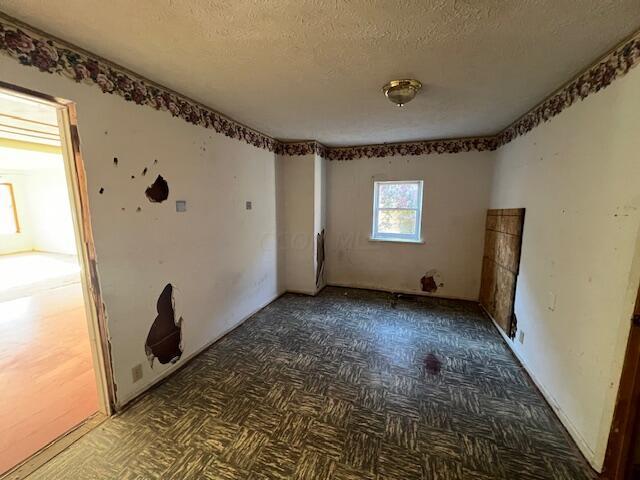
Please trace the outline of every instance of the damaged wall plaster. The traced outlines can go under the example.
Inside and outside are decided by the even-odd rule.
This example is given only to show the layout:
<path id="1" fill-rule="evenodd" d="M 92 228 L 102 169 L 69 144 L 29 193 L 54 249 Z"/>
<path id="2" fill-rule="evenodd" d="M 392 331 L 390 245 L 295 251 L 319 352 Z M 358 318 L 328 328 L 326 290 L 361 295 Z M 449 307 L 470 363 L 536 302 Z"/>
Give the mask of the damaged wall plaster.
<path id="1" fill-rule="evenodd" d="M 169 193 L 169 187 L 167 181 L 160 175 L 158 175 L 155 181 L 146 189 L 145 193 L 150 202 L 160 203 L 168 199 Z"/>
<path id="2" fill-rule="evenodd" d="M 425 275 L 421 278 L 420 282 L 422 291 L 429 293 L 437 293 L 438 289 L 444 287 L 444 284 L 442 280 L 442 276 L 438 270 L 432 269 L 425 273 Z"/>
<path id="3" fill-rule="evenodd" d="M 156 357 L 161 364 L 176 363 L 182 355 L 182 317 L 176 318 L 175 309 L 174 290 L 172 284 L 167 284 L 158 298 L 156 307 L 158 314 L 150 328 L 145 344 L 145 352 L 152 368 Z"/>
<path id="4" fill-rule="evenodd" d="M 0 71 L 5 82 L 76 102 L 81 148 L 85 165 L 92 225 L 98 264 L 98 272 L 107 313 L 115 382 L 118 387 L 117 402 L 122 405 L 179 365 L 156 362 L 151 371 L 143 346 L 154 318 L 150 313 L 166 283 L 158 279 L 169 278 L 172 285 L 180 287 L 177 309 L 186 322 L 182 329 L 183 350 L 180 364 L 277 296 L 277 269 L 274 154 L 188 123 L 161 112 L 145 108 L 60 76 L 43 74 L 36 69 L 28 69 L 0 54 Z M 171 208 L 142 207 L 147 186 L 160 174 L 170 182 L 171 195 L 189 200 L 189 211 L 179 215 Z M 245 198 L 252 198 L 256 214 L 249 223 L 244 213 Z M 144 377 L 134 385 L 131 376 L 131 367 L 143 364 Z M 156 158 L 163 172 L 155 171 Z M 118 157 L 118 167 L 114 166 L 113 158 Z M 140 176 L 145 167 L 148 175 Z M 219 228 L 222 219 L 226 228 Z"/>
<path id="5" fill-rule="evenodd" d="M 319 287 L 321 283 L 320 281 L 322 276 L 324 272 L 325 250 L 325 230 L 323 229 L 321 233 L 317 233 L 316 238 L 316 286 Z"/>

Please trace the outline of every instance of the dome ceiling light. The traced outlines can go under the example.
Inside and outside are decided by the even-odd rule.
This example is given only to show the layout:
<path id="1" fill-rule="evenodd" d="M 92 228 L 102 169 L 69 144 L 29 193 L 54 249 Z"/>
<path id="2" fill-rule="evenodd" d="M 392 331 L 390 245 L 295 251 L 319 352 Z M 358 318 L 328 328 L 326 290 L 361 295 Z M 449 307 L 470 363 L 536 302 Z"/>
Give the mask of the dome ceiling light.
<path id="1" fill-rule="evenodd" d="M 400 80 L 392 80 L 383 87 L 383 91 L 386 97 L 393 103 L 400 107 L 412 100 L 422 87 L 422 83 L 417 80 L 413 79 L 404 79 Z"/>

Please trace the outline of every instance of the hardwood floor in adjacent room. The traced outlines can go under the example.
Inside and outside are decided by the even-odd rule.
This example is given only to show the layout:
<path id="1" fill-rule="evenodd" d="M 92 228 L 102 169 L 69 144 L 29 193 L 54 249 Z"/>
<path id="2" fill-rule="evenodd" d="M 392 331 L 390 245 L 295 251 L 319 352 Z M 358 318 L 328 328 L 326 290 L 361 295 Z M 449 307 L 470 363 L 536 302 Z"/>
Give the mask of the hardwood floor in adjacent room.
<path id="1" fill-rule="evenodd" d="M 396 297 L 385 293 L 328 287 L 315 297 L 287 294 L 270 304 L 123 412 L 107 420 L 28 478 L 36 480 L 129 479 L 206 479 L 389 480 L 433 479 L 584 480 L 594 476 L 561 424 L 507 348 L 497 331 L 475 303 L 424 298 Z"/>
<path id="2" fill-rule="evenodd" d="M 98 401 L 81 286 L 78 277 L 76 282 L 57 287 L 43 288 L 42 284 L 31 294 L 0 302 L 0 472 L 4 472 L 83 421 L 98 410 Z"/>

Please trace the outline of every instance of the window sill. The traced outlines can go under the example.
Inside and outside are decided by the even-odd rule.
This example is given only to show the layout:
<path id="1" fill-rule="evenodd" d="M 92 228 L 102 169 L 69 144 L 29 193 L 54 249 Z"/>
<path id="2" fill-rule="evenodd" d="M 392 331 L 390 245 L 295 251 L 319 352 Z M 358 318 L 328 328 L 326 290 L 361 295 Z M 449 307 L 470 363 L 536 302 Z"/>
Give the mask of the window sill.
<path id="1" fill-rule="evenodd" d="M 424 244 L 425 242 L 423 239 L 417 240 L 398 239 L 378 238 L 369 237 L 368 241 L 371 242 L 387 243 L 416 244 Z"/>

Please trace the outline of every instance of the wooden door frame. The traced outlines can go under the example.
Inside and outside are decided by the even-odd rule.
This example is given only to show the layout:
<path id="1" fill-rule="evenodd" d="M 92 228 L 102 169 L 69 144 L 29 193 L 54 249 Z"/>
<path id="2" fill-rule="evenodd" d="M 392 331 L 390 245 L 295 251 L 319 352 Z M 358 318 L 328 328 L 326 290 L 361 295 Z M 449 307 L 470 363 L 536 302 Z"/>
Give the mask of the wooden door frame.
<path id="1" fill-rule="evenodd" d="M 13 96 L 41 103 L 55 108 L 57 112 L 66 177 L 71 207 L 78 258 L 81 268 L 81 280 L 94 368 L 98 393 L 99 409 L 102 414 L 109 416 L 115 412 L 116 400 L 110 346 L 107 329 L 106 316 L 98 275 L 95 247 L 90 219 L 87 184 L 78 131 L 75 102 L 51 96 L 0 81 L 0 92 Z"/>
<path id="2" fill-rule="evenodd" d="M 626 480 L 629 473 L 629 468 L 631 464 L 632 444 L 636 433 L 635 428 L 639 413 L 640 391 L 640 321 L 640 288 L 639 288 L 632 317 L 625 355 L 610 433 L 607 446 L 601 479 L 612 480 Z"/>

